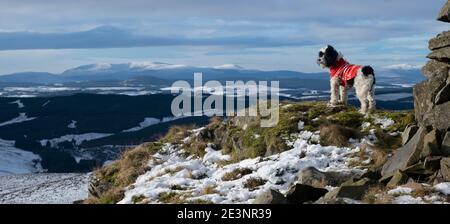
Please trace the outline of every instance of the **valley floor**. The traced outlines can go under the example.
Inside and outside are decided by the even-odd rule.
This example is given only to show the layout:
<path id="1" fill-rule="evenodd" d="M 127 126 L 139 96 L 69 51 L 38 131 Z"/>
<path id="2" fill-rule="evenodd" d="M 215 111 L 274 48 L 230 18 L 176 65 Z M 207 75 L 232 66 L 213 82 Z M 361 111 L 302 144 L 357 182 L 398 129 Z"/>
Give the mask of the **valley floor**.
<path id="1" fill-rule="evenodd" d="M 82 173 L 64 173 L 59 174 L 45 173 L 39 174 L 28 174 L 4 176 L 0 176 L 0 204 L 70 204 L 76 201 L 86 199 L 88 195 L 88 185 L 90 174 Z"/>

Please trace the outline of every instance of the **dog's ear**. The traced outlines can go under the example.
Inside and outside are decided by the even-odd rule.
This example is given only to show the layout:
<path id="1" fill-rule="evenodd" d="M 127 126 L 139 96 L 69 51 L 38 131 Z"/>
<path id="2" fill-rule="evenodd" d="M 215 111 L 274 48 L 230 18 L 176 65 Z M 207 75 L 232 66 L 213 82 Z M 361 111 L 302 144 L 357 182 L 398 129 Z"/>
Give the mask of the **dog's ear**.
<path id="1" fill-rule="evenodd" d="M 331 45 L 327 45 L 327 47 L 325 53 L 326 60 L 327 64 L 326 66 L 328 67 L 333 66 L 336 62 L 339 54 Z"/>

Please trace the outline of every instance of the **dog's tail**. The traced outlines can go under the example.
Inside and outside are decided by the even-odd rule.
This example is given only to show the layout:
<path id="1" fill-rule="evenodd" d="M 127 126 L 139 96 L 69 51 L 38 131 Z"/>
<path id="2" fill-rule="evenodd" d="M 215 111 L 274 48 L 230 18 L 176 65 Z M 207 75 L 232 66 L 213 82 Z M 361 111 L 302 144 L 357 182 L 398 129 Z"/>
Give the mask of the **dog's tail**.
<path id="1" fill-rule="evenodd" d="M 372 85 L 371 90 L 372 91 L 376 83 L 375 73 L 373 68 L 370 66 L 363 66 L 361 69 L 361 70 L 365 77 L 366 76 L 372 75 L 373 77 L 373 81 Z"/>

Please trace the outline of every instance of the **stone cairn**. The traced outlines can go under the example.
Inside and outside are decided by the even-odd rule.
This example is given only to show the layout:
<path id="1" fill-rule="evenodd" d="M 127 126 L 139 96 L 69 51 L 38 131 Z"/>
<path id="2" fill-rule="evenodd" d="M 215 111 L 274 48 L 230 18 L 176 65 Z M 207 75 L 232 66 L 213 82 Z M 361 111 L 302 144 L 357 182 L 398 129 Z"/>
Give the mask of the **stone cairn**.
<path id="1" fill-rule="evenodd" d="M 446 31 L 429 40 L 429 48 L 431 52 L 427 57 L 430 59 L 422 69 L 422 73 L 428 79 L 415 85 L 413 90 L 414 96 L 416 124 L 409 125 L 403 132 L 403 146 L 395 152 L 393 156 L 389 158 L 383 167 L 381 174 L 385 180 L 390 180 L 392 185 L 398 185 L 407 181 L 411 178 L 416 181 L 421 181 L 433 184 L 440 182 L 450 182 L 450 31 Z M 448 0 L 442 9 L 438 17 L 439 21 L 450 23 L 450 0 Z"/>

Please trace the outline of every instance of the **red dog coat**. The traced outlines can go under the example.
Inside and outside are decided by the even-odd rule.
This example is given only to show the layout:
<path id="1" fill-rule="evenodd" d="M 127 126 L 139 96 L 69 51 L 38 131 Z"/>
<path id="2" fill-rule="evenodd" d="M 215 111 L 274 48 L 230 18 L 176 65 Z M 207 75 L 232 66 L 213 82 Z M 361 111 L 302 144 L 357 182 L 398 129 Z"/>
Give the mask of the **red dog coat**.
<path id="1" fill-rule="evenodd" d="M 333 77 L 337 76 L 340 78 L 342 87 L 343 86 L 347 86 L 349 80 L 353 79 L 357 76 L 358 70 L 363 66 L 358 65 L 354 65 L 349 63 L 345 60 L 342 58 L 337 61 L 336 65 L 332 66 L 330 69 L 330 76 Z"/>

